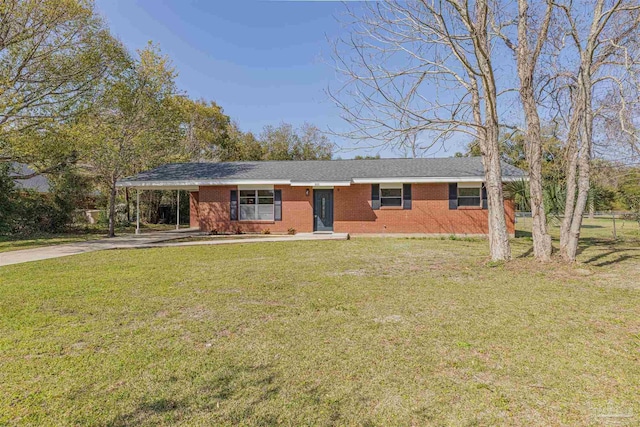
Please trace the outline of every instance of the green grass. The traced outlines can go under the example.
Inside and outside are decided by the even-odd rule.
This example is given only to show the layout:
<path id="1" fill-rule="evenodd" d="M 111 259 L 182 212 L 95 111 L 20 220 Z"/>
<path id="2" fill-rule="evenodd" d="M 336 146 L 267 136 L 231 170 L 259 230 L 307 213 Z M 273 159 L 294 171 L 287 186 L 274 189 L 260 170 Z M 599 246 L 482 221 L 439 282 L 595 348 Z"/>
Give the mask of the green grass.
<path id="1" fill-rule="evenodd" d="M 532 245 L 527 238 L 513 240 L 514 262 L 503 264 L 488 263 L 487 241 L 391 238 L 225 245 L 101 252 L 0 268 L 0 424 L 43 425 L 452 425 L 456 426 L 531 425 L 637 425 L 640 420 L 640 244 L 630 226 L 622 243 L 594 235 L 581 246 L 578 266 L 556 263 L 543 267 L 525 255 Z M 585 228 L 586 237 L 597 232 L 600 228 Z"/>
<path id="2" fill-rule="evenodd" d="M 32 235 L 0 236 L 0 253 L 3 252 L 64 244 L 105 238 L 107 235 L 107 231 L 106 227 L 92 225 L 62 233 L 43 233 Z M 141 226 L 141 232 L 169 230 L 175 229 L 175 225 L 171 224 L 152 224 Z M 117 235 L 135 234 L 135 226 L 129 227 L 119 227 L 116 231 Z"/>
<path id="3" fill-rule="evenodd" d="M 610 217 L 600 217 L 592 219 L 586 218 L 582 222 L 581 238 L 588 241 L 613 239 L 613 219 Z M 615 219 L 616 229 L 616 237 L 621 240 L 629 239 L 636 240 L 640 240 L 640 226 L 637 221 L 617 219 Z M 531 237 L 531 218 L 518 218 L 516 225 L 516 237 Z M 553 237 L 558 238 L 560 233 L 560 220 L 556 219 L 550 219 L 549 229 Z"/>
<path id="4" fill-rule="evenodd" d="M 174 239 L 170 242 L 174 243 L 191 242 L 213 241 L 226 240 L 233 240 L 254 239 L 259 238 L 278 237 L 282 237 L 287 235 L 285 234 L 271 234 L 251 233 L 249 234 L 236 234 L 214 235 L 194 236 L 177 239 Z"/>

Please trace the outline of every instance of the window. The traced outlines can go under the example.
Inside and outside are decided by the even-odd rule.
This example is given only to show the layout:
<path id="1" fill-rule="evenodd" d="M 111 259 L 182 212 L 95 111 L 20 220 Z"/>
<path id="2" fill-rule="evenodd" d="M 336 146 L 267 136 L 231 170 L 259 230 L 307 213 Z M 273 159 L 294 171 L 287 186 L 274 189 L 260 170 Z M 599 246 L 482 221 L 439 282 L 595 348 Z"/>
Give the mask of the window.
<path id="1" fill-rule="evenodd" d="M 458 207 L 467 206 L 481 206 L 481 189 L 479 186 L 469 187 L 464 187 L 458 186 Z"/>
<path id="2" fill-rule="evenodd" d="M 268 221 L 274 221 L 274 190 L 240 190 L 239 199 L 240 213 L 239 220 Z"/>
<path id="3" fill-rule="evenodd" d="M 383 207 L 402 207 L 402 186 L 385 187 L 381 186 L 380 193 L 380 205 Z"/>

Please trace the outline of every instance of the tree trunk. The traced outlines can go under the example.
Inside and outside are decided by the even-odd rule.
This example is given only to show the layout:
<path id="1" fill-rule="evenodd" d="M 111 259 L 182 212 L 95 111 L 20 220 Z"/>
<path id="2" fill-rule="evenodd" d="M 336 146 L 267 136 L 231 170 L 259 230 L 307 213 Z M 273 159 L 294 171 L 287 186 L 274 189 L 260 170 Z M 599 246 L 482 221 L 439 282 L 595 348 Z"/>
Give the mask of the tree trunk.
<path id="1" fill-rule="evenodd" d="M 534 74 L 542 44 L 537 44 L 533 50 L 529 49 L 528 12 L 529 6 L 527 0 L 519 0 L 518 45 L 516 49 L 517 65 L 520 82 L 520 96 L 525 115 L 526 128 L 525 141 L 525 155 L 528 163 L 530 199 L 532 218 L 532 226 L 533 248 L 534 257 L 539 261 L 546 262 L 550 261 L 552 250 L 551 237 L 548 232 L 543 193 L 542 168 L 542 152 L 541 127 L 534 90 Z M 548 30 L 552 9 L 550 5 L 546 17 L 542 24 L 540 37 L 544 39 Z"/>
<path id="2" fill-rule="evenodd" d="M 534 95 L 532 76 L 526 75 L 521 77 L 521 88 L 520 92 L 525 114 L 527 127 L 525 136 L 526 146 L 525 154 L 528 162 L 530 200 L 532 220 L 533 254 L 538 261 L 546 262 L 550 261 L 552 249 L 551 237 L 548 231 L 544 204 L 541 160 L 542 156 L 541 127 Z"/>
<path id="3" fill-rule="evenodd" d="M 484 130 L 481 140 L 488 204 L 488 211 L 489 239 L 491 258 L 495 261 L 505 261 L 511 259 L 511 252 L 505 214 L 501 164 L 499 150 L 499 122 L 497 104 L 497 92 L 493 67 L 491 61 L 491 48 L 488 38 L 489 9 L 487 0 L 477 0 L 476 5 L 476 21 L 475 36 L 473 40 L 478 66 L 481 72 L 481 79 L 484 98 L 485 122 Z M 476 122 L 480 121 L 479 112 L 475 109 Z"/>
<path id="4" fill-rule="evenodd" d="M 581 107 L 582 103 L 577 100 L 574 103 L 574 111 L 570 122 L 567 140 L 567 149 L 566 159 L 567 163 L 565 204 L 564 215 L 561 223 L 560 232 L 560 252 L 562 257 L 566 259 L 567 248 L 570 238 L 570 232 L 576 198 L 577 186 L 578 148 L 577 149 L 579 128 L 581 124 L 582 109 Z"/>
<path id="5" fill-rule="evenodd" d="M 116 208 L 115 203 L 116 205 L 116 197 L 117 193 L 116 182 L 114 179 L 110 184 L 109 210 L 109 224 L 108 237 L 115 237 Z"/>
<path id="6" fill-rule="evenodd" d="M 589 171 L 590 163 L 587 155 L 581 154 L 579 164 L 578 191 L 574 210 L 566 246 L 562 256 L 565 261 L 574 262 L 576 258 L 582 221 L 588 197 L 589 189 Z M 582 148 L 586 150 L 587 146 Z"/>
<path id="7" fill-rule="evenodd" d="M 576 108 L 570 124 L 569 137 L 573 139 L 569 148 L 574 150 L 575 163 L 570 163 L 567 176 L 567 201 L 561 231 L 561 257 L 568 262 L 574 262 L 576 258 L 582 221 L 588 199 L 590 186 L 591 143 L 593 120 L 591 92 L 592 86 L 588 55 L 583 54 L 583 66 L 578 77 L 578 92 L 576 101 L 580 108 Z"/>
<path id="8" fill-rule="evenodd" d="M 487 192 L 489 224 L 489 241 L 491 257 L 493 261 L 506 260 L 511 259 L 511 252 L 505 214 L 503 188 L 501 172 L 500 158 L 497 149 L 488 148 L 483 156 L 483 160 L 485 172 L 485 184 Z M 486 133 L 495 133 L 489 138 L 495 138 L 497 147 L 497 128 L 492 132 Z M 485 144 L 488 146 L 492 144 Z"/>
<path id="9" fill-rule="evenodd" d="M 575 262 L 579 241 L 581 226 L 587 203 L 589 196 L 590 187 L 591 143 L 592 127 L 593 119 L 590 111 L 587 107 L 585 110 L 581 134 L 582 144 L 581 148 L 579 152 L 578 165 L 577 196 L 570 227 L 568 234 L 567 244 L 564 251 L 561 254 L 564 260 L 568 262 Z M 590 105 L 590 98 L 587 94 L 584 101 Z"/>
<path id="10" fill-rule="evenodd" d="M 127 221 L 129 223 L 131 222 L 130 209 L 130 204 L 129 193 L 128 188 L 125 188 L 126 209 Z"/>
<path id="11" fill-rule="evenodd" d="M 551 237 L 548 232 L 545 208 L 543 198 L 543 184 L 542 184 L 540 155 L 535 154 L 530 155 L 529 168 L 529 174 L 530 200 L 532 215 L 532 226 L 533 248 L 534 257 L 539 261 L 543 262 L 547 262 L 551 260 L 552 246 Z M 539 142 L 536 146 L 530 148 L 539 152 L 541 148 Z"/>
<path id="12" fill-rule="evenodd" d="M 577 74 L 576 85 L 573 102 L 573 116 L 570 122 L 568 140 L 571 157 L 567 177 L 567 195 L 566 208 L 561 229 L 561 255 L 565 261 L 574 262 L 576 257 L 581 227 L 589 192 L 593 122 L 593 113 L 592 96 L 594 85 L 593 77 L 594 55 L 598 46 L 603 42 L 599 39 L 605 28 L 607 20 L 611 17 L 611 13 L 620 7 L 620 2 L 606 13 L 602 14 L 605 4 L 604 0 L 598 0 L 593 7 L 594 12 L 590 32 L 580 56 L 580 66 Z M 578 146 L 578 138 L 582 144 Z"/>

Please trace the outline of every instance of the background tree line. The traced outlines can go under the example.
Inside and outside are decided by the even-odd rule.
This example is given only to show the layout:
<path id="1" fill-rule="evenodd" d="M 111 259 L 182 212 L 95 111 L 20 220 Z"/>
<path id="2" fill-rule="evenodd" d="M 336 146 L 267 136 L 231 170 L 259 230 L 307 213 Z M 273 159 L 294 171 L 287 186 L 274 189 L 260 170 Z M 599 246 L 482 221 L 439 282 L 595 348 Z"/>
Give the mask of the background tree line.
<path id="1" fill-rule="evenodd" d="M 591 182 L 587 203 L 588 214 L 593 217 L 596 212 L 621 211 L 640 223 L 640 167 L 620 161 L 598 158 L 593 160 Z M 542 152 L 541 173 L 543 181 L 543 194 L 546 217 L 557 222 L 562 216 L 566 199 L 566 179 L 564 149 L 562 141 L 553 135 L 553 126 L 542 128 Z M 500 155 L 504 162 L 524 170 L 529 168 L 525 154 L 525 144 L 524 135 L 517 133 L 507 133 L 502 135 L 500 142 Z M 506 185 L 506 192 L 515 199 L 517 211 L 531 212 L 531 198 L 527 181 L 516 181 Z M 465 151 L 456 153 L 455 157 L 480 156 L 478 143 L 470 142 Z"/>
<path id="2" fill-rule="evenodd" d="M 213 101 L 192 99 L 176 86 L 177 71 L 158 46 L 151 43 L 136 52 L 130 52 L 112 35 L 90 0 L 7 0 L 0 4 L 0 202 L 0 233 L 59 231 L 71 222 L 73 209 L 95 203 L 108 209 L 109 235 L 114 235 L 118 219 L 117 206 L 124 204 L 121 221 L 131 220 L 129 193 L 118 191 L 115 185 L 119 179 L 168 162 L 202 161 L 331 159 L 333 146 L 326 136 L 310 123 L 297 128 L 285 123 L 265 127 L 258 136 L 244 131 Z M 51 183 L 51 191 L 45 195 L 20 190 L 13 185 L 16 179 L 31 177 L 38 174 L 45 174 Z M 150 221 L 158 221 L 163 192 L 149 192 L 143 204 L 146 210 L 142 216 Z M 17 173 L 16 164 L 26 164 L 34 171 L 26 175 Z"/>

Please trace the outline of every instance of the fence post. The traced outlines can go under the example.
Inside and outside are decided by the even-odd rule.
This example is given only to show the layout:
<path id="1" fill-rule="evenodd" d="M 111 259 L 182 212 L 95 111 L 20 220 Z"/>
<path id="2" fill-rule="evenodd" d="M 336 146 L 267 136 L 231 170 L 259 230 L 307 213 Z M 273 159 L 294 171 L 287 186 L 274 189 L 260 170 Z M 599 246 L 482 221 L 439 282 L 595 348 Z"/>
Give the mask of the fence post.
<path id="1" fill-rule="evenodd" d="M 615 211 L 612 210 L 613 228 L 613 239 L 616 240 L 617 240 L 616 224 L 615 217 Z"/>

